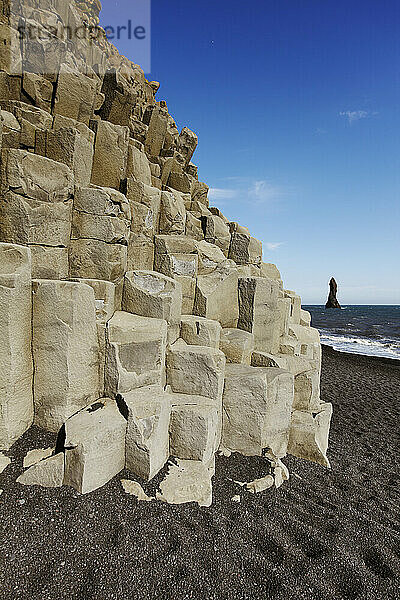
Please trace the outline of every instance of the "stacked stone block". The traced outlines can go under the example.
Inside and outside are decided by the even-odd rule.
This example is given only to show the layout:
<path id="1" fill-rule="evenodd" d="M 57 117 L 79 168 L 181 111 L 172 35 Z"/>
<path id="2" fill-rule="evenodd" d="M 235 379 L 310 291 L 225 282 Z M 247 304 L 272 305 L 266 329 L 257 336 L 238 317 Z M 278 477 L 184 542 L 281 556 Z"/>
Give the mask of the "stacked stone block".
<path id="1" fill-rule="evenodd" d="M 310 317 L 293 291 L 285 290 L 277 266 L 262 262 L 262 246 L 245 227 L 230 221 L 216 207 L 209 207 L 207 184 L 199 181 L 197 167 L 191 162 L 198 142 L 196 135 L 186 127 L 179 132 L 165 102 L 156 100 L 159 83 L 147 81 L 140 67 L 120 55 L 104 36 L 90 42 L 87 38 L 68 45 L 57 39 L 32 56 L 22 43 L 22 52 L 11 52 L 16 23 L 3 0 L 0 18 L 6 43 L 0 52 L 1 163 L 0 223 L 0 449 L 7 449 L 33 424 L 60 433 L 61 447 L 23 479 L 28 483 L 40 477 L 50 485 L 68 484 L 84 494 L 106 483 L 125 466 L 136 476 L 149 480 L 163 468 L 171 455 L 179 460 L 175 475 L 192 482 L 200 475 L 210 491 L 217 449 L 252 455 L 268 454 L 278 465 L 287 452 L 329 466 L 326 451 L 332 406 L 321 402 L 319 392 L 321 349 L 318 332 L 310 326 Z M 47 0 L 45 14 L 37 1 L 27 0 L 21 10 L 26 23 L 46 18 L 65 25 L 97 24 L 100 7 L 98 2 Z M 20 75 L 12 67 L 16 56 L 23 68 Z M 167 482 L 164 493 L 175 495 Z"/>

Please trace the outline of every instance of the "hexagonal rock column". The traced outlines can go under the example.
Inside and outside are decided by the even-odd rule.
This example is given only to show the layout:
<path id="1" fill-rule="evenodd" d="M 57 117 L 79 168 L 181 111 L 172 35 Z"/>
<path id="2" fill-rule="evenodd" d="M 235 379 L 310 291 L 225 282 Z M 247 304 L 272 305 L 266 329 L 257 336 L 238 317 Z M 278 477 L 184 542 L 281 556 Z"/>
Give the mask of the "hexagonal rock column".
<path id="1" fill-rule="evenodd" d="M 258 350 L 275 354 L 279 352 L 279 345 L 281 314 L 278 305 L 278 297 L 279 287 L 277 282 L 271 279 L 258 277 L 239 278 L 238 288 L 239 304 L 239 313 L 238 328 L 242 329 L 254 334 L 255 349 Z"/>
<path id="2" fill-rule="evenodd" d="M 224 354 L 219 350 L 209 347 L 189 345 L 180 340 L 171 346 L 167 353 L 167 382 L 171 387 L 172 391 L 176 393 L 204 396 L 216 400 L 221 400 L 224 382 L 225 361 L 226 362 Z"/>
<path id="3" fill-rule="evenodd" d="M 124 395 L 124 401 L 127 407 L 128 415 L 128 422 L 126 440 L 126 468 L 137 476 L 147 480 L 152 479 L 163 467 L 169 457 L 169 427 L 171 408 L 170 394 L 164 392 L 160 386 L 154 385 L 137 389 Z"/>
<path id="4" fill-rule="evenodd" d="M 217 401 L 205 397 L 183 394 L 171 394 L 172 408 L 170 426 L 170 454 L 180 459 L 199 460 L 206 464 L 210 462 L 219 446 L 219 434 L 221 427 L 221 415 Z"/>
<path id="5" fill-rule="evenodd" d="M 108 398 L 103 398 L 75 414 L 65 422 L 65 464 L 64 485 L 70 485 L 84 495 L 104 485 L 124 468 L 125 462 L 125 439 L 127 423 L 119 411 L 116 402 Z"/>
<path id="6" fill-rule="evenodd" d="M 96 324 L 95 297 L 93 289 L 85 284 L 74 282 L 47 280 L 33 280 L 33 352 L 35 369 L 34 382 L 35 424 L 51 431 L 58 431 L 67 418 L 99 396 L 99 351 Z"/>
<path id="7" fill-rule="evenodd" d="M 121 311 L 117 311 L 108 323 L 107 328 L 108 343 L 106 351 L 105 380 L 105 388 L 108 395 L 124 394 L 140 387 L 156 384 L 162 387 L 165 383 L 165 357 L 167 338 L 167 324 L 164 320 L 140 316 Z"/>
<path id="8" fill-rule="evenodd" d="M 252 367 L 244 365 L 227 364 L 225 372 L 225 384 L 223 396 L 223 422 L 222 445 L 232 451 L 238 451 L 245 455 L 261 455 L 264 448 L 270 448 L 276 457 L 285 457 L 288 442 L 294 391 L 293 375 L 283 369 Z"/>
<path id="9" fill-rule="evenodd" d="M 11 446 L 32 424 L 33 416 L 33 399 L 32 388 L 33 366 L 31 350 L 31 260 L 29 248 L 0 242 L 0 449 L 8 450 Z"/>
<path id="10" fill-rule="evenodd" d="M 152 271 L 132 271 L 125 274 L 122 309 L 127 312 L 147 317 L 151 317 L 165 320 L 168 325 L 168 342 L 173 344 L 179 336 L 182 300 L 182 291 L 180 283 L 162 274 Z"/>
<path id="11" fill-rule="evenodd" d="M 195 299 L 193 313 L 206 318 L 219 321 L 223 327 L 237 327 L 239 313 L 238 300 L 238 275 L 236 270 L 228 260 L 224 263 L 220 263 L 213 272 L 205 275 L 200 275 L 197 277 Z"/>
<path id="12" fill-rule="evenodd" d="M 290 428 L 290 434 L 287 452 L 298 457 L 318 463 L 329 468 L 330 464 L 326 454 L 328 448 L 329 430 L 333 409 L 331 403 L 321 403 L 319 411 L 314 417 L 311 412 L 294 410 Z"/>

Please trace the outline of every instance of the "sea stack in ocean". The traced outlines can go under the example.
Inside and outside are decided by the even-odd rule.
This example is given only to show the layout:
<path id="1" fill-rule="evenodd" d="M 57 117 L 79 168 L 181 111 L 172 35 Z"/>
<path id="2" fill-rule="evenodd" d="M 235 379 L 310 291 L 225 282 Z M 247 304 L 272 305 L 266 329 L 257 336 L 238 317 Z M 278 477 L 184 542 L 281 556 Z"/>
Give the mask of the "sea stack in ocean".
<path id="1" fill-rule="evenodd" d="M 288 453 L 329 466 L 326 454 L 332 406 L 320 400 L 321 345 L 318 331 L 310 326 L 310 314 L 302 310 L 300 296 L 285 288 L 276 265 L 262 262 L 262 245 L 244 227 L 228 219 L 215 207 L 209 206 L 208 186 L 198 179 L 198 168 L 191 160 L 199 140 L 186 126 L 179 132 L 164 100 L 155 99 L 160 83 L 147 81 L 141 68 L 120 55 L 104 35 L 64 43 L 59 39 L 21 43 L 14 20 L 5 8 L 0 16 L 3 39 L 11 40 L 0 54 L 0 139 L 1 153 L 0 254 L 0 451 L 7 451 L 32 424 L 60 435 L 54 454 L 29 467 L 20 483 L 39 483 L 46 486 L 70 485 L 81 493 L 90 493 L 127 467 L 133 476 L 151 480 L 173 456 L 178 461 L 160 487 L 164 501 L 211 503 L 215 452 L 267 456 L 278 488 L 286 472 L 281 461 Z M 49 20 L 76 28 L 82 22 L 94 28 L 99 22 L 99 1 L 23 0 L 24 19 L 38 31 Z M 24 68 L 23 76 L 12 71 L 14 52 Z"/>
<path id="2" fill-rule="evenodd" d="M 337 284 L 336 280 L 332 277 L 329 284 L 330 288 L 329 294 L 327 302 L 325 306 L 326 309 L 332 308 L 341 309 L 341 306 L 337 299 Z"/>

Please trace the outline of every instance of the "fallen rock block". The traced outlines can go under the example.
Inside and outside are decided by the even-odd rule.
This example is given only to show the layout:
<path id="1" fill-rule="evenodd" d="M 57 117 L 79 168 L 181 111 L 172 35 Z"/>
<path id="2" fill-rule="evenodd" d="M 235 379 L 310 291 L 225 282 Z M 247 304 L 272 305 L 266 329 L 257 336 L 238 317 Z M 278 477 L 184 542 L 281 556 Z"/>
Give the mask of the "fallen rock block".
<path id="1" fill-rule="evenodd" d="M 121 484 L 125 492 L 128 494 L 136 497 L 138 501 L 143 501 L 148 502 L 156 499 L 155 497 L 151 497 L 146 494 L 143 489 L 141 485 L 137 482 L 130 480 L 122 479 Z"/>
<path id="2" fill-rule="evenodd" d="M 51 488 L 60 487 L 63 485 L 64 477 L 64 452 L 59 453 L 46 459 L 41 460 L 29 468 L 17 478 L 16 482 L 25 485 L 38 485 L 42 487 Z"/>
<path id="3" fill-rule="evenodd" d="M 137 389 L 124 395 L 124 401 L 127 407 L 128 415 L 128 421 L 126 439 L 126 468 L 139 477 L 146 480 L 152 479 L 163 467 L 169 457 L 169 428 L 171 408 L 170 395 L 162 390 L 160 386 L 155 385 Z"/>
<path id="4" fill-rule="evenodd" d="M 246 489 L 253 494 L 262 492 L 270 488 L 274 485 L 274 478 L 271 474 L 264 477 L 250 482 L 245 485 Z"/>
<path id="5" fill-rule="evenodd" d="M 176 465 L 172 464 L 169 468 L 168 473 L 160 485 L 160 491 L 156 495 L 157 499 L 170 504 L 181 504 L 191 502 L 195 502 L 202 506 L 211 506 L 212 502 L 212 485 L 211 480 L 212 476 L 208 468 L 201 461 L 185 460 L 178 459 Z"/>
<path id="6" fill-rule="evenodd" d="M 222 329 L 220 323 L 217 321 L 193 315 L 184 315 L 181 319 L 180 337 L 188 344 L 191 345 L 205 346 L 217 349 L 219 348 L 220 338 Z"/>
<path id="7" fill-rule="evenodd" d="M 40 461 L 49 457 L 52 455 L 55 449 L 53 448 L 48 448 L 44 449 L 40 448 L 41 449 L 35 449 L 28 451 L 23 461 L 23 468 L 27 468 L 39 462 Z"/>
<path id="8" fill-rule="evenodd" d="M 109 480 L 123 470 L 125 465 L 125 439 L 127 424 L 125 419 L 119 411 L 116 402 L 108 398 L 103 398 L 75 414 L 65 422 L 65 467 L 64 484 L 71 486 L 79 492 L 85 494 L 105 485 Z"/>
<path id="9" fill-rule="evenodd" d="M 167 338 L 167 323 L 163 320 L 139 316 L 118 310 L 108 322 L 108 343 L 106 351 L 105 378 L 105 385 L 106 393 L 113 397 L 117 394 L 124 394 L 142 386 L 157 384 L 161 386 L 165 385 L 165 357 Z"/>
<path id="10" fill-rule="evenodd" d="M 276 457 L 283 457 L 286 453 L 288 442 L 294 391 L 293 375 L 281 369 L 273 368 L 256 368 L 243 365 L 227 364 L 225 371 L 225 384 L 223 396 L 223 417 L 222 446 L 232 451 L 238 451 L 247 456 L 256 455 L 262 455 L 264 448 L 270 448 Z"/>
<path id="11" fill-rule="evenodd" d="M 234 328 L 226 328 L 222 330 L 219 348 L 225 355 L 228 363 L 240 363 L 250 365 L 252 353 L 254 348 L 254 337 L 252 333 Z"/>
<path id="12" fill-rule="evenodd" d="M 170 433 L 170 454 L 180 459 L 199 460 L 206 464 L 210 462 L 218 447 L 221 428 L 221 412 L 216 401 L 202 396 L 196 396 L 184 394 L 171 394 L 172 409 L 169 429 Z"/>
<path id="13" fill-rule="evenodd" d="M 319 411 L 314 417 L 313 413 L 295 410 L 292 416 L 289 441 L 287 450 L 289 454 L 321 464 L 323 466 L 330 468 L 330 464 L 326 454 L 328 447 L 328 442 L 330 425 L 333 409 L 331 403 L 324 403 L 320 405 Z"/>

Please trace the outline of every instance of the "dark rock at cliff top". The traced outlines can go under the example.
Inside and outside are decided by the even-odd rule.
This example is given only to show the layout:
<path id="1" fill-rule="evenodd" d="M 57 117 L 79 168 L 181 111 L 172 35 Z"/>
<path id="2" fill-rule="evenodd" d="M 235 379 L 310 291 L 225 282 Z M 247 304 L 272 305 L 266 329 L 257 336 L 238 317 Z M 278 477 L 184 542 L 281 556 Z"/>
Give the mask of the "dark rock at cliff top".
<path id="1" fill-rule="evenodd" d="M 329 284 L 330 286 L 330 290 L 327 302 L 325 306 L 325 308 L 336 308 L 341 309 L 341 305 L 339 303 L 337 299 L 337 284 L 334 278 L 332 277 Z"/>

